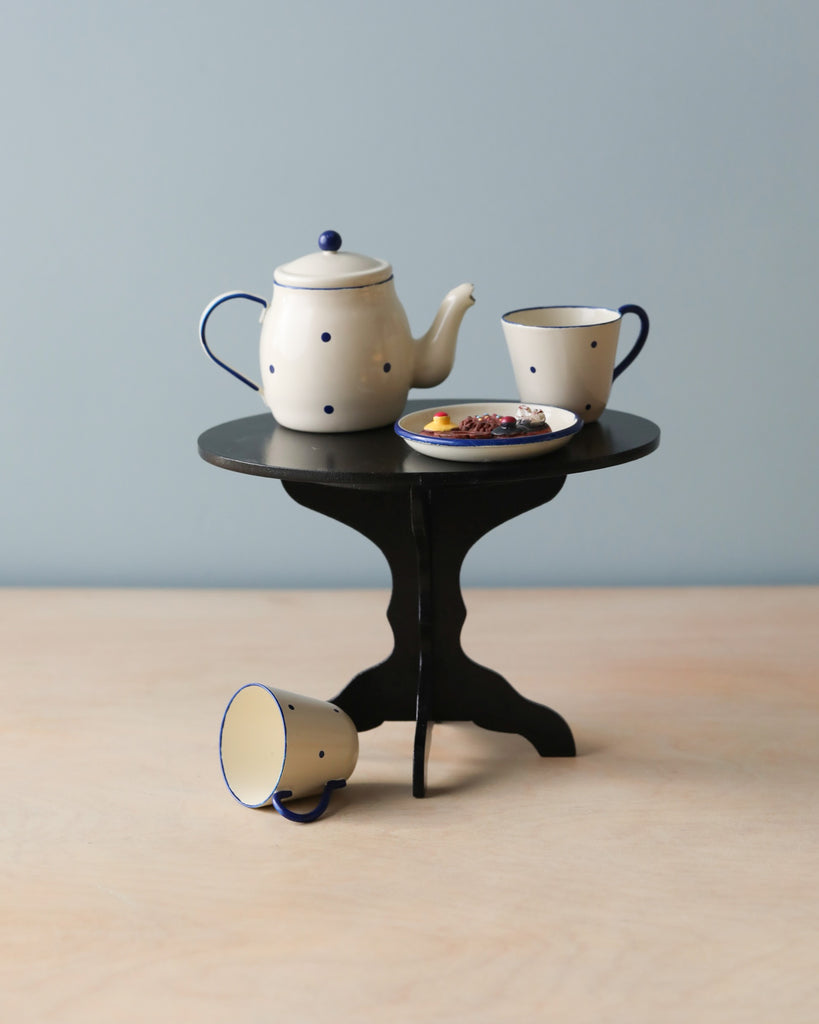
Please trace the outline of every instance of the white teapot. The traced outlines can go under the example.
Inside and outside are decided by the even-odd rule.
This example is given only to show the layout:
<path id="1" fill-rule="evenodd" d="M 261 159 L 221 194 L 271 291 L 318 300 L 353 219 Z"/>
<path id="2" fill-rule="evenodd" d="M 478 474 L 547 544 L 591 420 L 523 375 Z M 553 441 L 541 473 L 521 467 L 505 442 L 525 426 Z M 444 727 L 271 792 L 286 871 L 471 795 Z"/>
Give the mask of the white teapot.
<path id="1" fill-rule="evenodd" d="M 413 339 L 406 315 L 395 293 L 392 266 L 384 261 L 341 250 L 341 237 L 334 231 L 326 231 L 319 237 L 319 251 L 280 266 L 274 272 L 273 296 L 270 303 L 260 296 L 238 291 L 217 296 L 202 312 L 199 330 L 202 346 L 213 361 L 254 390 L 259 391 L 279 424 L 293 429 L 314 432 L 338 432 L 364 430 L 389 425 L 401 415 L 410 387 L 432 387 L 442 382 L 452 369 L 459 326 L 466 310 L 474 303 L 472 284 L 463 284 L 447 293 L 429 330 L 421 339 Z M 213 355 L 204 332 L 211 313 L 221 304 L 235 298 L 249 299 L 262 305 L 260 351 L 262 387 Z"/>

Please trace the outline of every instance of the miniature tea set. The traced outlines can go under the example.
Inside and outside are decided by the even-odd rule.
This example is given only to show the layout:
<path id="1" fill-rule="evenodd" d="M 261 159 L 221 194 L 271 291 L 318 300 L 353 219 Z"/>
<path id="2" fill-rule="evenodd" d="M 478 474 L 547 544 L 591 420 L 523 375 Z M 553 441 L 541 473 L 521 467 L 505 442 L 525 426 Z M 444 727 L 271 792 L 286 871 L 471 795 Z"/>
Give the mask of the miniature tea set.
<path id="1" fill-rule="evenodd" d="M 339 233 L 325 230 L 318 239 L 318 250 L 280 266 L 274 271 L 272 299 L 241 290 L 214 297 L 200 316 L 199 335 L 204 352 L 220 367 L 260 395 L 281 427 L 308 433 L 356 432 L 392 426 L 396 434 L 414 451 L 433 458 L 464 462 L 490 462 L 546 456 L 567 444 L 605 409 L 613 381 L 635 360 L 645 344 L 650 322 L 643 308 L 632 304 L 615 309 L 577 306 L 536 306 L 504 313 L 501 322 L 519 394 L 518 401 L 463 403 L 402 414 L 411 388 L 430 388 L 442 383 L 452 369 L 460 324 L 474 300 L 472 283 L 461 284 L 446 294 L 427 332 L 415 339 L 395 290 L 393 268 L 387 261 L 343 250 Z M 341 709 L 322 701 L 253 684 L 237 691 L 227 708 L 219 737 L 223 777 L 235 799 L 249 807 L 272 805 L 286 818 L 303 822 L 316 820 L 326 810 L 332 791 L 344 786 L 356 763 L 358 744 L 354 725 Z M 261 305 L 260 384 L 214 354 L 205 330 L 215 309 L 237 298 Z M 621 321 L 630 312 L 640 319 L 639 335 L 626 356 L 614 365 Z M 320 800 L 311 810 L 300 814 L 287 807 L 286 801 L 316 794 Z"/>

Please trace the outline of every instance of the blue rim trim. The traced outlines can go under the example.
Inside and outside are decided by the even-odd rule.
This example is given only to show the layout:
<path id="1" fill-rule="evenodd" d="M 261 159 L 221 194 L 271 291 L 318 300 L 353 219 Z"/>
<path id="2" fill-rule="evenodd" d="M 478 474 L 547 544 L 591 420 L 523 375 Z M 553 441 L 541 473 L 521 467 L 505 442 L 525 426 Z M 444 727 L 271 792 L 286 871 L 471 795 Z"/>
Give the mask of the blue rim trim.
<path id="1" fill-rule="evenodd" d="M 604 307 L 581 305 L 556 305 L 552 306 L 543 306 L 525 307 L 509 311 L 502 316 L 501 320 L 514 326 L 529 327 L 537 329 L 564 329 L 581 327 L 585 328 L 609 324 L 621 319 L 623 315 L 620 310 Z M 612 319 L 593 323 L 565 325 L 552 325 L 522 324 L 506 319 L 516 314 L 538 310 L 557 310 L 560 309 L 599 309 L 612 314 Z"/>
<path id="2" fill-rule="evenodd" d="M 230 793 L 243 806 L 251 808 L 257 808 L 271 804 L 276 793 L 276 788 L 281 780 L 287 755 L 287 724 L 282 707 L 272 690 L 263 684 L 259 683 L 250 683 L 244 685 L 237 690 L 229 701 L 222 718 L 219 735 L 219 748 L 220 766 L 223 778 Z M 227 778 L 222 757 L 222 737 L 226 718 L 231 707 L 236 698 L 243 690 L 254 686 L 265 690 L 272 697 L 278 708 L 282 718 L 284 734 L 284 751 L 281 770 L 270 795 L 258 803 L 248 803 L 240 799 L 231 787 Z"/>
<path id="3" fill-rule="evenodd" d="M 274 275 L 274 286 L 282 288 L 286 288 L 291 290 L 330 291 L 353 290 L 357 290 L 365 288 L 374 287 L 390 282 L 395 278 L 393 273 L 389 277 L 381 281 L 372 282 L 368 284 L 343 286 L 328 286 L 324 287 L 318 286 L 297 286 L 284 284 L 276 280 Z"/>
<path id="4" fill-rule="evenodd" d="M 533 434 L 504 438 L 497 438 L 491 441 L 485 441 L 481 439 L 470 439 L 436 438 L 429 435 L 415 433 L 400 427 L 398 421 L 394 425 L 394 430 L 400 437 L 414 441 L 436 445 L 456 447 L 493 447 L 523 445 L 554 440 L 568 436 L 578 432 L 583 428 L 584 421 L 574 413 L 575 417 L 575 423 L 566 428 L 548 433 Z"/>

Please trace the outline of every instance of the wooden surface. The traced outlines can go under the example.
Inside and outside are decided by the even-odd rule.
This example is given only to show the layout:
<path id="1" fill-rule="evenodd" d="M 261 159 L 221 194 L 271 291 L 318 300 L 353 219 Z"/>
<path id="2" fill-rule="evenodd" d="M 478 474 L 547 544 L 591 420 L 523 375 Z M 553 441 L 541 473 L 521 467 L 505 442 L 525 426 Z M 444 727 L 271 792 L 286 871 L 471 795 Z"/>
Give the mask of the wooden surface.
<path id="1" fill-rule="evenodd" d="M 327 698 L 358 670 L 388 654 L 387 593 L 0 590 L 0 684 L 2 691 L 0 865 L 0 1020 L 12 1022 L 462 1022 L 816 1022 L 819 1014 L 819 588 L 467 591 L 466 651 L 568 718 L 579 745 L 577 759 L 540 759 L 524 740 L 455 723 L 433 731 L 427 800 L 410 797 L 411 723 L 390 723 L 362 735 L 358 768 L 323 820 L 303 827 L 235 803 L 221 780 L 216 742 L 222 711 L 238 686 L 256 680 Z"/>

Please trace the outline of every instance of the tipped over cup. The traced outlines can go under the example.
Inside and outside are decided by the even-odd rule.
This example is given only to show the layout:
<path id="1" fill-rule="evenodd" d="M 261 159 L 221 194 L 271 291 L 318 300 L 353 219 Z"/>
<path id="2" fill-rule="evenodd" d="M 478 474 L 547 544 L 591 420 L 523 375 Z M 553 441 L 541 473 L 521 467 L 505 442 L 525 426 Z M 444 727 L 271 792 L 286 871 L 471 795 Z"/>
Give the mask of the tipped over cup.
<path id="1" fill-rule="evenodd" d="M 223 777 L 231 794 L 243 805 L 256 808 L 272 804 L 281 815 L 291 821 L 305 822 L 317 820 L 327 808 L 333 791 L 343 787 L 356 766 L 359 746 L 357 729 L 347 714 L 332 703 L 252 682 L 240 688 L 230 700 L 223 717 L 220 733 L 220 757 Z M 296 812 L 288 806 L 289 800 L 319 796 L 316 806 L 305 812 Z"/>

